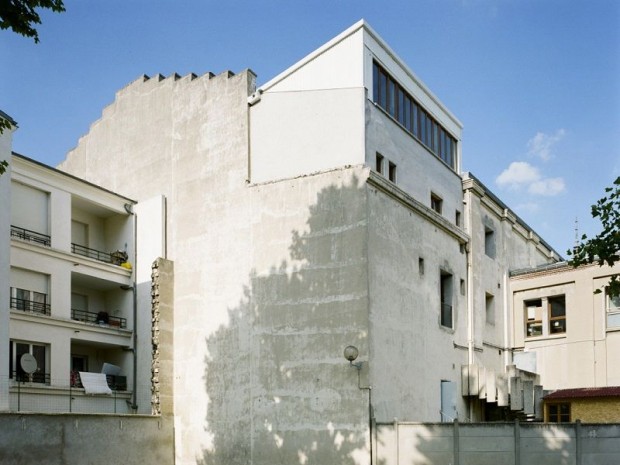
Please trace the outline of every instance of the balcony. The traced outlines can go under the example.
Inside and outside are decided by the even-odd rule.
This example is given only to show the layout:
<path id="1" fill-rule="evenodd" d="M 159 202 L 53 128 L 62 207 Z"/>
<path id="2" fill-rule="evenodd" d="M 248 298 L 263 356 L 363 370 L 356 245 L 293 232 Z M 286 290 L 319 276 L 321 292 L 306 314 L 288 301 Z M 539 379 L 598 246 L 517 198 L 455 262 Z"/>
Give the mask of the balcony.
<path id="1" fill-rule="evenodd" d="M 115 328 L 126 329 L 127 327 L 127 323 L 126 318 L 111 316 L 106 312 L 100 312 L 96 313 L 75 309 L 71 309 L 71 318 L 74 320 L 86 323 L 97 324 L 101 326 L 107 326 Z"/>
<path id="2" fill-rule="evenodd" d="M 51 246 L 51 236 L 23 228 L 11 224 L 11 231 L 10 235 L 12 237 L 44 246 L 49 247 Z"/>
<path id="3" fill-rule="evenodd" d="M 126 262 L 128 257 L 126 252 L 121 251 L 109 252 L 105 252 L 83 246 L 75 243 L 71 243 L 71 252 L 75 254 L 97 260 L 102 262 L 114 264 L 119 265 Z"/>
<path id="4" fill-rule="evenodd" d="M 20 383 L 35 383 L 39 384 L 50 385 L 50 373 L 37 372 L 39 371 L 29 374 L 21 370 L 17 371 L 10 371 L 10 378 Z"/>
<path id="5" fill-rule="evenodd" d="M 48 316 L 51 314 L 51 309 L 50 304 L 12 297 L 10 299 L 10 309 L 20 310 L 25 312 L 29 312 L 36 313 Z"/>
<path id="6" fill-rule="evenodd" d="M 127 380 L 125 376 L 113 375 L 106 375 L 106 381 L 109 388 L 113 391 L 127 391 Z M 78 371 L 71 371 L 70 376 L 70 386 L 73 388 L 83 388 L 82 381 L 81 383 L 80 375 Z"/>

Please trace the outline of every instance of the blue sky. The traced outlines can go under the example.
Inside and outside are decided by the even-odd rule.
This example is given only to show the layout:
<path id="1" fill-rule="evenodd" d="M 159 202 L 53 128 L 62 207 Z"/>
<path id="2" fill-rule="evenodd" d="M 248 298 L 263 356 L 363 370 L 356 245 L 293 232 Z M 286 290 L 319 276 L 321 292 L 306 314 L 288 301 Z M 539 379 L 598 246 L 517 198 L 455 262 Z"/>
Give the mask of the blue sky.
<path id="1" fill-rule="evenodd" d="M 39 44 L 8 31 L 0 31 L 0 108 L 12 116 L 21 126 L 14 136 L 14 150 L 52 166 L 58 164 L 114 98 L 114 93 L 142 74 L 196 73 L 253 70 L 258 76 L 258 83 L 262 84 L 363 17 L 464 124 L 462 147 L 464 170 L 472 172 L 562 255 L 574 242 L 575 217 L 579 218 L 579 233 L 596 234 L 600 226 L 590 218 L 590 207 L 620 173 L 620 0 L 412 0 L 408 1 L 334 0 L 175 1 L 171 0 L 65 0 L 65 14 L 43 13 Z"/>

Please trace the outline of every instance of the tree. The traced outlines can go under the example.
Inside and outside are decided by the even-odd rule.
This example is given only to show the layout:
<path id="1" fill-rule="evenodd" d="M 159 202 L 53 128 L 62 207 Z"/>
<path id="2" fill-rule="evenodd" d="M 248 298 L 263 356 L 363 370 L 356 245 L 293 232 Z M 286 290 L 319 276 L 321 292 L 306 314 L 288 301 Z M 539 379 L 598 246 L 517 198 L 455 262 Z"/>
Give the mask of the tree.
<path id="1" fill-rule="evenodd" d="M 64 12 L 65 8 L 62 0 L 0 0 L 0 29 L 11 29 L 16 33 L 28 37 L 33 38 L 35 43 L 39 42 L 38 32 L 33 25 L 41 24 L 41 20 L 36 8 L 50 9 L 55 12 Z"/>
<path id="2" fill-rule="evenodd" d="M 575 267 L 596 262 L 600 266 L 607 265 L 611 266 L 620 261 L 620 176 L 614 181 L 613 186 L 605 189 L 606 195 L 591 207 L 592 218 L 599 218 L 602 224 L 603 230 L 595 237 L 588 239 L 585 234 L 581 237 L 582 242 L 566 253 L 574 258 L 569 263 Z M 609 296 L 620 296 L 620 273 L 614 273 L 606 287 Z M 594 293 L 600 293 L 602 289 L 597 289 Z"/>

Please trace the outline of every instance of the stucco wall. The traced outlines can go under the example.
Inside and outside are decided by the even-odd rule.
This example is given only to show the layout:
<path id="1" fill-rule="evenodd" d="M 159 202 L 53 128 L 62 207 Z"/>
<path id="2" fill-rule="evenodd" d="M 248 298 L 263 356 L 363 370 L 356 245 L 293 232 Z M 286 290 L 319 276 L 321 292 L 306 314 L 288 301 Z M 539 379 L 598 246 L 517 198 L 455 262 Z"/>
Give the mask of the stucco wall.
<path id="1" fill-rule="evenodd" d="M 601 398 L 593 399 L 584 398 L 582 399 L 570 399 L 571 409 L 571 421 L 581 420 L 581 422 L 616 423 L 620 420 L 620 401 L 616 398 Z"/>
<path id="2" fill-rule="evenodd" d="M 173 465 L 172 422 L 161 417 L 96 415 L 76 415 L 0 414 L 0 462 L 4 465 L 29 465 L 33 463 L 43 463 L 51 465 L 94 465 L 115 464 L 138 465 L 145 463 L 167 465 Z"/>

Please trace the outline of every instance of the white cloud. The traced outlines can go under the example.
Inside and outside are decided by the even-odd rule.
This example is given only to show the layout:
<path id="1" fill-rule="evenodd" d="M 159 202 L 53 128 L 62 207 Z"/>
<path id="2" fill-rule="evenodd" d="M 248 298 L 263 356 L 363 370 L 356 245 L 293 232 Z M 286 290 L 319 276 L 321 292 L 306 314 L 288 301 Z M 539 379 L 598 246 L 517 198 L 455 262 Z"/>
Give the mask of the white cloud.
<path id="1" fill-rule="evenodd" d="M 559 194 L 565 191 L 565 184 L 563 178 L 546 178 L 534 182 L 529 185 L 528 190 L 529 194 L 548 196 L 554 196 Z"/>
<path id="2" fill-rule="evenodd" d="M 545 161 L 549 160 L 552 156 L 551 149 L 557 143 L 565 136 L 566 132 L 564 129 L 559 129 L 555 134 L 551 135 L 539 132 L 532 138 L 528 141 L 527 145 L 529 153 L 530 154 L 538 157 Z"/>
<path id="3" fill-rule="evenodd" d="M 543 177 L 538 168 L 526 162 L 512 162 L 496 179 L 496 184 L 500 187 L 509 188 L 515 190 L 525 189 L 529 194 L 541 196 L 554 196 L 564 192 L 566 187 L 563 178 L 559 177 L 553 178 Z M 533 204 L 528 204 L 531 209 Z"/>
<path id="4" fill-rule="evenodd" d="M 517 188 L 525 184 L 530 184 L 537 181 L 541 178 L 540 174 L 537 168 L 526 162 L 512 162 L 509 167 L 502 172 L 496 179 L 497 186 L 504 187 Z"/>

